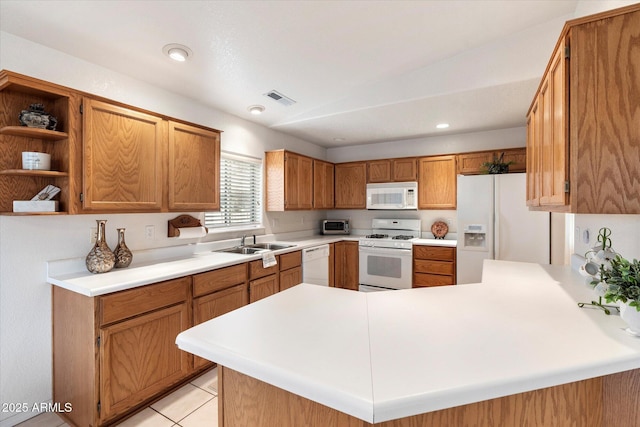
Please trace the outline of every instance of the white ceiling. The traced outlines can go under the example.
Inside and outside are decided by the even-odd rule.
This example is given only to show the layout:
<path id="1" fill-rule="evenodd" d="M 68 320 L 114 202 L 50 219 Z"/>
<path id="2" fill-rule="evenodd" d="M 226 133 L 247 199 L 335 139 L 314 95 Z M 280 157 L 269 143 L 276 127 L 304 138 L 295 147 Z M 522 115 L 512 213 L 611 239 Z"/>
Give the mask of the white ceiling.
<path id="1" fill-rule="evenodd" d="M 530 103 L 564 21 L 573 17 L 579 0 L 426 1 L 28 1 L 0 0 L 1 30 L 195 99 L 202 103 L 326 147 L 408 139 L 446 133 L 458 133 L 523 126 Z M 175 42 L 189 46 L 194 54 L 186 63 L 175 63 L 161 53 L 164 45 Z M 272 88 L 294 99 L 297 103 L 287 108 L 264 96 Z M 265 105 L 266 111 L 259 117 L 250 115 L 246 108 L 253 104 Z M 437 123 L 450 122 L 450 128 L 445 131 L 434 128 Z"/>

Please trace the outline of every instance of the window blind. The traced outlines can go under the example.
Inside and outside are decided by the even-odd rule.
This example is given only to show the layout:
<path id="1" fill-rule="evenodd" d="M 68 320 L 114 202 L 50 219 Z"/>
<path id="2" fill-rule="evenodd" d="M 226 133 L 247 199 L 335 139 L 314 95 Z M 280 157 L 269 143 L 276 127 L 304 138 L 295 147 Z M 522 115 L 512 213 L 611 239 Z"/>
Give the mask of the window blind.
<path id="1" fill-rule="evenodd" d="M 260 226 L 262 218 L 261 200 L 262 178 L 262 160 L 230 154 L 222 152 L 221 156 L 220 175 L 220 212 L 205 212 L 205 225 L 210 228 L 216 228 L 246 226 Z"/>

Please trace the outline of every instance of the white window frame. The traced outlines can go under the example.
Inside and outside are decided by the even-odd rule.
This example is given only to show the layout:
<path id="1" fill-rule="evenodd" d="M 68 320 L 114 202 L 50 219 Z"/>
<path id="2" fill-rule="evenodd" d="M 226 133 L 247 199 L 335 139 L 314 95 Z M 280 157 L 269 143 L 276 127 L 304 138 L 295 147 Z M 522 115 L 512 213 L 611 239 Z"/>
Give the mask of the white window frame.
<path id="1" fill-rule="evenodd" d="M 262 208 L 262 189 L 263 163 L 261 159 L 229 152 L 222 151 L 220 158 L 220 211 L 205 212 L 205 226 L 209 228 L 210 232 L 247 229 L 263 228 L 262 221 L 263 217 Z M 233 200 L 229 198 L 233 192 L 242 192 L 242 186 L 247 185 L 244 176 L 253 181 L 253 194 L 244 203 L 244 208 L 248 209 L 248 202 L 253 203 L 253 210 L 247 210 L 242 213 L 234 210 L 239 206 L 233 206 Z M 252 166 L 247 166 L 246 170 L 236 170 L 240 175 L 234 183 L 233 179 L 229 184 L 228 179 L 231 178 L 229 167 L 235 162 L 241 162 Z M 248 221 L 243 220 L 243 216 L 250 217 Z"/>

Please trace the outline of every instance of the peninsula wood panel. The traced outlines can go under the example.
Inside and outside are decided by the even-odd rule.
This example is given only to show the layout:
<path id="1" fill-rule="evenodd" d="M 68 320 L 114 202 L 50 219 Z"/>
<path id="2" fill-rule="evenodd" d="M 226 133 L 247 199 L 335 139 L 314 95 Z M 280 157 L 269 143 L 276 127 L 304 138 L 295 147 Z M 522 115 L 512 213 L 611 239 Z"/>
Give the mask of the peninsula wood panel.
<path id="1" fill-rule="evenodd" d="M 168 206 L 169 210 L 220 210 L 220 133 L 173 121 L 168 122 Z"/>
<path id="2" fill-rule="evenodd" d="M 347 163 L 335 164 L 335 208 L 362 209 L 366 209 L 366 188 L 367 166 L 366 162 L 351 162 Z"/>
<path id="3" fill-rule="evenodd" d="M 225 367 L 219 365 L 219 427 L 255 426 L 266 427 L 306 426 L 311 427 L 339 426 L 352 427 L 440 427 L 463 426 L 490 427 L 500 426 L 565 427 L 637 427 L 640 404 L 640 369 L 497 398 L 394 420 L 371 424 L 356 418 Z"/>
<path id="4" fill-rule="evenodd" d="M 628 8 L 628 13 L 577 26 L 571 29 L 571 88 L 570 92 L 571 142 L 576 144 L 577 151 L 572 152 L 571 204 L 573 212 L 610 214 L 627 213 L 640 213 L 640 193 L 639 188 L 640 158 L 640 50 L 637 43 L 640 38 L 640 6 L 636 4 Z"/>
<path id="5" fill-rule="evenodd" d="M 166 144 L 166 130 L 163 120 L 159 117 L 84 97 L 83 103 L 83 134 L 84 174 L 83 178 L 84 208 L 88 210 L 121 211 L 159 210 L 162 206 L 163 188 L 163 148 Z"/>

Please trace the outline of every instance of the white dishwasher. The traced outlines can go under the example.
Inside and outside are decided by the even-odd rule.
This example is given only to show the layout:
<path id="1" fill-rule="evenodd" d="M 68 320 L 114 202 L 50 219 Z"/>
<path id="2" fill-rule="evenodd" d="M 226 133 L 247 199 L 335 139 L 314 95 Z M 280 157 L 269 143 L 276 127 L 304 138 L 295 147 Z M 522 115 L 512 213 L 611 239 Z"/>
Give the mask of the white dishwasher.
<path id="1" fill-rule="evenodd" d="M 313 284 L 325 286 L 329 286 L 329 247 L 328 243 L 323 245 L 302 249 L 302 260 L 303 282 Z"/>

